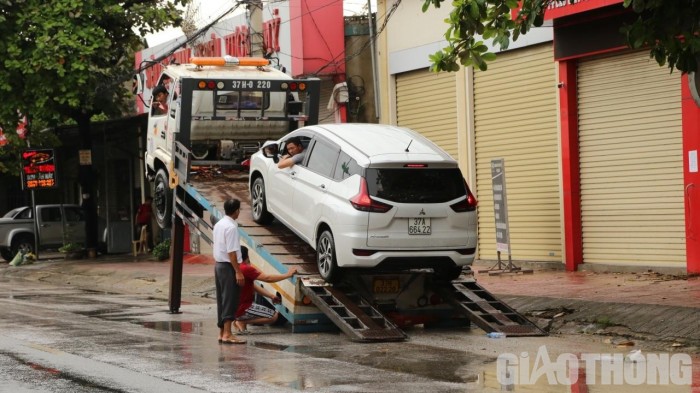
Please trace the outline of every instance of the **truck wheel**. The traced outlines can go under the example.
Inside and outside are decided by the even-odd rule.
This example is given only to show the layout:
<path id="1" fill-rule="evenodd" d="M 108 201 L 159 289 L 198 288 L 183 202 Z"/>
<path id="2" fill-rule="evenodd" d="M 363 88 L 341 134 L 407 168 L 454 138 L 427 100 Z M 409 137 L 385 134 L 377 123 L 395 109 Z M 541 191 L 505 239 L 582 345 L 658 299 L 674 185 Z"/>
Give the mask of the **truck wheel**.
<path id="1" fill-rule="evenodd" d="M 251 189 L 252 215 L 255 222 L 262 225 L 266 225 L 272 222 L 273 216 L 268 212 L 266 204 L 265 187 L 264 181 L 262 177 L 259 177 L 254 180 Z"/>
<path id="2" fill-rule="evenodd" d="M 324 230 L 320 237 L 318 238 L 316 251 L 317 257 L 317 262 L 319 273 L 324 280 L 329 283 L 334 283 L 339 281 L 340 277 L 340 270 L 337 265 L 337 261 L 333 235 L 329 230 Z"/>
<path id="3" fill-rule="evenodd" d="M 0 249 L 0 255 L 4 260 L 9 262 L 12 260 L 13 256 L 10 249 L 5 247 L 1 248 Z"/>
<path id="4" fill-rule="evenodd" d="M 160 228 L 164 229 L 169 228 L 171 224 L 172 206 L 172 191 L 169 187 L 169 178 L 167 173 L 164 169 L 160 169 L 157 173 L 154 182 L 154 191 L 153 202 L 155 209 L 156 219 Z"/>
<path id="5" fill-rule="evenodd" d="M 28 235 L 19 235 L 14 238 L 11 245 L 11 252 L 13 257 L 19 252 L 27 253 L 30 252 L 34 253 L 34 240 L 32 236 Z"/>

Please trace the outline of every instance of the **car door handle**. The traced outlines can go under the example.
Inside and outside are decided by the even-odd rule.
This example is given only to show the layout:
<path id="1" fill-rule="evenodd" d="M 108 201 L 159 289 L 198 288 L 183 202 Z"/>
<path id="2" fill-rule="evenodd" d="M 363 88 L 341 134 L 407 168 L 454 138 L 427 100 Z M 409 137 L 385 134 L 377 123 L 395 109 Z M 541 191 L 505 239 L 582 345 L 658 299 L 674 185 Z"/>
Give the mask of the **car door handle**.
<path id="1" fill-rule="evenodd" d="M 295 170 L 294 172 L 293 170 L 290 174 L 291 176 L 295 176 L 296 174 Z"/>
<path id="2" fill-rule="evenodd" d="M 326 188 L 325 184 L 320 184 L 319 187 L 320 189 L 325 190 Z"/>

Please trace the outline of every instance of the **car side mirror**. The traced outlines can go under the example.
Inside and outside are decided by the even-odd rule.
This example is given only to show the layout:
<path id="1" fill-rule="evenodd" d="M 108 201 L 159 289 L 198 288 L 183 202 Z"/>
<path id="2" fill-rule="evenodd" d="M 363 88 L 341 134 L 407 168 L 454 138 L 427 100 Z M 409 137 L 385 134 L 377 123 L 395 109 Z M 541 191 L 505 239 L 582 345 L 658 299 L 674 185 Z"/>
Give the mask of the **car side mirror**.
<path id="1" fill-rule="evenodd" d="M 277 163 L 278 157 L 278 153 L 279 147 L 277 143 L 273 141 L 268 141 L 263 145 L 262 150 L 264 156 L 268 158 L 273 158 Z"/>

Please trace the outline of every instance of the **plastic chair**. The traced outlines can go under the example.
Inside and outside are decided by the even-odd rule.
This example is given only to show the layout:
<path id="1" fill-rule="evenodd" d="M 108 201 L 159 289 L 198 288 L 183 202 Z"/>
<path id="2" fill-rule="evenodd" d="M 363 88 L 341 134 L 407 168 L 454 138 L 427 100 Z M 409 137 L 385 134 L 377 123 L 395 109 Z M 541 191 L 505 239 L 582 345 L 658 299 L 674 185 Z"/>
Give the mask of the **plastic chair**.
<path id="1" fill-rule="evenodd" d="M 148 253 L 148 233 L 146 224 L 141 226 L 139 239 L 132 241 L 132 251 L 134 256 L 138 256 L 140 254 L 144 254 Z"/>

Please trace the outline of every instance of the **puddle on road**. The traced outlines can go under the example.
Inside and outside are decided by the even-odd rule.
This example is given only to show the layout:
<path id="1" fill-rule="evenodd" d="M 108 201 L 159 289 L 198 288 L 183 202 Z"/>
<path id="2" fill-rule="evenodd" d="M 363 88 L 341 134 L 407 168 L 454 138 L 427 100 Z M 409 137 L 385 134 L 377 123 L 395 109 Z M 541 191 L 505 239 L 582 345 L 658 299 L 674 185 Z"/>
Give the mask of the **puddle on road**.
<path id="1" fill-rule="evenodd" d="M 167 332 L 173 332 L 203 335 L 203 330 L 204 322 L 169 321 L 157 321 L 153 322 L 131 321 L 133 323 L 139 324 L 147 328 Z"/>
<path id="2" fill-rule="evenodd" d="M 255 341 L 248 345 L 262 349 L 294 353 L 316 358 L 329 359 L 370 367 L 377 369 L 413 375 L 441 381 L 459 383 L 476 382 L 479 378 L 479 373 L 468 371 L 493 359 L 460 351 L 445 349 L 436 352 L 434 347 L 405 343 L 377 343 L 370 347 L 359 344 L 349 344 L 357 347 L 342 346 L 335 348 L 301 345 L 285 345 L 261 341 Z"/>

